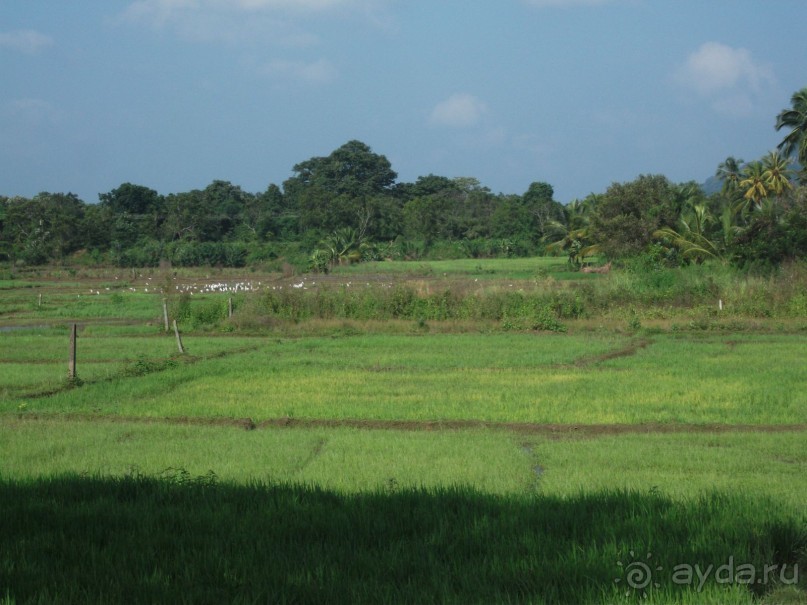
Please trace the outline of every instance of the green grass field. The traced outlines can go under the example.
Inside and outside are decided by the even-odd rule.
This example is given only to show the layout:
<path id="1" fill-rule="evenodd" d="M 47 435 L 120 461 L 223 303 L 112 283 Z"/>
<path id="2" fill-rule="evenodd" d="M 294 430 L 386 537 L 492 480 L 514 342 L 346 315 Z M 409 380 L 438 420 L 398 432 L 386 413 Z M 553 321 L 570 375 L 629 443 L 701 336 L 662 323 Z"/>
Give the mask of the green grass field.
<path id="1" fill-rule="evenodd" d="M 20 341 L 3 361 L 7 372 L 6 400 L 0 409 L 10 412 L 22 405 L 31 412 L 88 413 L 153 416 L 248 417 L 258 422 L 274 418 L 448 421 L 452 420 L 571 424 L 656 423 L 807 424 L 803 393 L 807 391 L 807 370 L 802 352 L 807 348 L 807 336 L 797 335 L 717 337 L 662 335 L 641 338 L 615 335 L 491 334 L 383 335 L 377 334 L 331 338 L 275 339 L 187 336 L 185 342 L 194 359 L 174 359 L 174 337 L 80 337 L 80 377 L 87 379 L 82 389 L 65 389 L 37 399 L 24 398 L 26 391 L 55 389 L 64 380 L 64 366 L 54 357 L 66 350 L 64 337 L 30 337 L 18 333 L 4 337 L 7 342 Z"/>
<path id="2" fill-rule="evenodd" d="M 247 279 L 292 291 L 272 303 L 311 305 L 310 319 L 282 309 L 263 319 L 265 293 L 205 293 L 171 301 L 171 313 L 179 313 L 187 354 L 178 354 L 173 334 L 163 333 L 157 273 L 69 275 L 43 272 L 0 284 L 0 603 L 219 603 L 223 602 L 564 603 L 807 603 L 807 342 L 798 284 L 770 281 L 777 293 L 755 302 L 765 284 L 724 282 L 720 287 L 738 293 L 729 321 L 700 322 L 701 312 L 674 293 L 677 323 L 642 327 L 654 316 L 651 302 L 612 308 L 618 285 L 638 301 L 685 290 L 684 286 L 615 274 L 589 282 L 565 279 L 561 301 L 583 299 L 588 317 L 572 321 L 561 306 L 526 306 L 523 318 L 378 319 L 371 314 L 389 301 L 367 293 L 361 313 L 326 316 L 310 275 L 296 291 L 299 278 L 181 271 L 171 283 L 244 283 Z M 476 283 L 537 290 L 563 267 L 558 258 L 366 264 L 337 269 L 335 279 L 374 276 L 374 283 L 442 291 L 428 280 L 453 279 L 452 292 L 479 296 Z M 78 322 L 78 386 L 66 381 L 69 323 Z M 698 285 L 704 277 L 698 268 L 681 282 Z M 345 287 L 329 303 L 350 306 Z M 235 315 L 229 319 L 220 312 L 234 295 Z M 497 299 L 474 300 L 477 310 Z"/>

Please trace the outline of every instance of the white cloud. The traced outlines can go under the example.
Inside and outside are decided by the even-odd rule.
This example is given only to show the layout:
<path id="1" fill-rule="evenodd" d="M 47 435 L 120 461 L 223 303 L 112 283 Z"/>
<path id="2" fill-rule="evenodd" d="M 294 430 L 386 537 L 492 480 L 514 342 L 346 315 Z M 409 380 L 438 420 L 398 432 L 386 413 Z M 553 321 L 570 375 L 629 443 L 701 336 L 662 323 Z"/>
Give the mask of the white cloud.
<path id="1" fill-rule="evenodd" d="M 28 124 L 46 124 L 58 122 L 62 116 L 62 112 L 55 107 L 49 102 L 38 98 L 21 98 L 7 102 L 3 107 L 3 113 L 18 121 L 24 122 Z"/>
<path id="2" fill-rule="evenodd" d="M 735 48 L 716 42 L 706 42 L 690 55 L 685 62 L 673 75 L 673 81 L 680 86 L 710 101 L 713 109 L 719 113 L 736 116 L 748 115 L 754 108 L 754 98 L 767 86 L 775 83 L 775 75 L 770 67 L 754 59 L 750 52 L 743 48 Z"/>
<path id="3" fill-rule="evenodd" d="M 322 84 L 330 82 L 336 79 L 338 75 L 338 71 L 334 65 L 325 59 L 321 59 L 312 62 L 284 60 L 277 59 L 269 62 L 263 67 L 262 72 L 269 76 L 295 80 L 311 84 Z"/>
<path id="4" fill-rule="evenodd" d="M 28 54 L 35 54 L 48 47 L 53 45 L 53 39 L 49 36 L 33 30 L 19 30 L 8 32 L 0 32 L 0 48 L 4 48 Z"/>
<path id="5" fill-rule="evenodd" d="M 773 80 L 772 71 L 766 66 L 755 61 L 748 50 L 741 48 L 733 48 L 717 42 L 706 42 L 688 57 L 686 62 L 677 73 L 677 78 L 680 83 L 693 89 L 700 94 L 707 95 L 740 87 L 749 87 L 754 91 L 759 90 L 762 85 Z"/>
<path id="6" fill-rule="evenodd" d="M 465 93 L 457 93 L 437 104 L 431 112 L 430 121 L 434 124 L 458 128 L 472 126 L 479 122 L 482 116 L 487 110 L 486 104 L 472 95 Z"/>
<path id="7" fill-rule="evenodd" d="M 304 16 L 347 8 L 359 8 L 387 0 L 138 0 L 131 3 L 121 15 L 121 21 L 171 31 L 182 39 L 202 43 L 224 44 L 234 49 L 250 49 L 242 61 L 257 75 L 280 81 L 319 85 L 333 82 L 340 75 L 334 64 L 326 59 L 312 60 L 298 58 L 261 60 L 255 57 L 264 53 L 266 46 L 293 49 L 312 48 L 322 43 L 319 37 L 304 28 Z M 264 49 L 256 53 L 256 48 Z"/>
<path id="8" fill-rule="evenodd" d="M 325 14 L 357 14 L 363 17 L 373 17 L 377 9 L 381 9 L 391 0 L 136 0 L 128 5 L 118 18 L 121 22 L 135 24 L 173 32 L 182 39 L 196 42 L 225 44 L 235 48 L 266 46 L 290 48 L 310 48 L 323 43 L 319 36 L 305 28 L 306 17 Z M 266 74 L 311 82 L 327 82 L 337 77 L 337 71 L 329 61 L 287 61 L 275 60 L 258 69 Z"/>
<path id="9" fill-rule="evenodd" d="M 556 7 L 560 8 L 564 8 L 580 6 L 594 6 L 601 5 L 613 2 L 615 0 L 522 0 L 527 4 L 539 8 L 552 8 Z"/>
<path id="10" fill-rule="evenodd" d="M 160 26 L 182 19 L 194 14 L 219 14 L 223 13 L 248 14 L 258 13 L 289 14 L 317 13 L 344 8 L 353 9 L 369 9 L 379 0 L 137 0 L 129 5 L 123 13 L 124 20 L 145 21 Z"/>
<path id="11" fill-rule="evenodd" d="M 213 0 L 219 4 L 224 4 L 235 5 L 241 8 L 250 10 L 263 9 L 304 11 L 318 11 L 344 7 L 359 4 L 352 0 Z"/>
<path id="12" fill-rule="evenodd" d="M 125 10 L 123 14 L 123 19 L 134 21 L 148 21 L 160 26 L 164 25 L 179 14 L 185 11 L 192 11 L 198 9 L 200 5 L 199 0 L 139 0 L 129 5 Z"/>
<path id="13" fill-rule="evenodd" d="M 745 117 L 751 115 L 754 109 L 754 103 L 750 95 L 740 93 L 719 97 L 712 102 L 712 108 L 718 113 L 732 117 Z"/>

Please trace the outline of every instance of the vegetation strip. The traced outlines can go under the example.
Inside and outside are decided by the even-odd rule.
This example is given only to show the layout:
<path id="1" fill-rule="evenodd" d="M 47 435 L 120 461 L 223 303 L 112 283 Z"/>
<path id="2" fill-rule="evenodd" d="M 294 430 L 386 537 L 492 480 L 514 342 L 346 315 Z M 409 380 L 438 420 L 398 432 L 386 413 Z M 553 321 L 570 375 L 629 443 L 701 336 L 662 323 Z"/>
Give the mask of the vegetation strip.
<path id="1" fill-rule="evenodd" d="M 654 341 L 648 338 L 640 338 L 632 341 L 623 347 L 597 355 L 591 356 L 585 356 L 575 361 L 573 366 L 578 367 L 588 367 L 609 360 L 624 357 L 629 357 L 636 354 L 640 350 L 650 346 Z"/>
<path id="2" fill-rule="evenodd" d="M 50 414 L 24 412 L 10 418 L 25 421 L 42 421 L 61 420 L 75 422 L 109 422 L 234 427 L 249 430 L 269 428 L 352 428 L 376 430 L 430 431 L 483 429 L 512 431 L 518 433 L 557 436 L 590 436 L 630 434 L 715 433 L 742 432 L 770 433 L 807 431 L 807 424 L 736 424 L 714 423 L 697 424 L 691 423 L 583 424 L 493 422 L 466 420 L 440 420 L 428 421 L 406 420 L 323 419 L 282 417 L 269 419 L 256 423 L 251 418 L 195 417 L 188 416 L 166 417 L 154 417 L 88 414 Z"/>

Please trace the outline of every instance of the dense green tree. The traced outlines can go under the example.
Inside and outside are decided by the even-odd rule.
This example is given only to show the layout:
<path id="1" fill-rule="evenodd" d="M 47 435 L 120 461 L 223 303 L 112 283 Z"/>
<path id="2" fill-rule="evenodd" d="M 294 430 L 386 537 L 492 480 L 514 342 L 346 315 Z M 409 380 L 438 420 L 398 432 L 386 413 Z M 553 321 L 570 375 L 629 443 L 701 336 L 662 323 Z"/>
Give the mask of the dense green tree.
<path id="1" fill-rule="evenodd" d="M 0 261 L 6 261 L 11 258 L 12 248 L 10 240 L 5 233 L 5 220 L 9 198 L 5 196 L 0 195 Z"/>
<path id="2" fill-rule="evenodd" d="M 112 213 L 117 214 L 127 213 L 133 215 L 141 215 L 159 211 L 161 204 L 161 196 L 154 190 L 144 186 L 132 184 L 127 182 L 107 193 L 99 194 L 99 200 L 102 207 L 108 208 Z"/>
<path id="3" fill-rule="evenodd" d="M 299 217 L 295 209 L 290 207 L 288 198 L 283 193 L 280 187 L 271 183 L 259 197 L 260 201 L 260 212 L 256 221 L 259 235 L 264 240 L 271 238 L 292 239 L 299 231 Z"/>
<path id="4" fill-rule="evenodd" d="M 396 188 L 396 196 L 403 201 L 405 208 L 416 199 L 420 200 L 405 211 L 405 220 L 404 231 L 410 237 L 420 240 L 431 241 L 435 239 L 466 240 L 489 237 L 494 229 L 492 222 L 492 217 L 502 202 L 512 201 L 505 196 L 495 195 L 474 177 L 462 177 L 450 178 L 431 174 L 420 178 L 414 183 L 401 183 Z M 434 218 L 439 221 L 439 225 L 429 226 L 416 217 L 424 217 L 438 207 L 441 216 Z"/>
<path id="5" fill-rule="evenodd" d="M 44 264 L 51 260 L 63 260 L 70 254 L 82 248 L 84 242 L 81 230 L 85 204 L 73 193 L 53 193 L 43 192 L 30 199 L 19 197 L 13 198 L 6 203 L 3 235 L 11 245 L 10 255 L 31 264 Z"/>
<path id="6" fill-rule="evenodd" d="M 215 180 L 204 189 L 168 195 L 164 201 L 164 220 L 161 226 L 161 239 L 167 242 L 181 240 L 203 242 L 226 241 L 232 238 L 243 219 L 243 213 L 254 201 L 254 195 L 243 191 L 240 187 L 227 181 Z"/>
<path id="7" fill-rule="evenodd" d="M 126 182 L 106 193 L 99 194 L 99 210 L 91 215 L 91 227 L 110 229 L 106 244 L 118 253 L 133 246 L 142 239 L 154 239 L 160 237 L 160 227 L 164 219 L 164 198 L 151 188 Z"/>
<path id="8" fill-rule="evenodd" d="M 284 194 L 298 213 L 301 229 L 317 229 L 324 233 L 348 226 L 363 230 L 373 231 L 372 222 L 378 219 L 377 212 L 378 204 L 373 201 L 381 197 L 392 197 L 394 183 L 397 176 L 386 157 L 375 153 L 364 143 L 354 140 L 343 145 L 326 157 L 315 157 L 293 166 L 294 176 L 284 182 Z"/>
<path id="9" fill-rule="evenodd" d="M 201 235 L 202 241 L 218 241 L 230 238 L 234 230 L 238 225 L 245 208 L 250 205 L 255 196 L 242 190 L 240 186 L 235 185 L 228 181 L 215 180 L 202 191 L 202 203 L 207 214 Z"/>
<path id="10" fill-rule="evenodd" d="M 22 249 L 41 229 L 41 217 L 35 204 L 29 199 L 18 196 L 10 198 L 3 198 L 3 225 L 2 238 L 7 256 L 12 259 L 22 258 Z M 43 241 L 41 247 L 43 254 L 46 252 Z M 46 262 L 45 258 L 38 262 Z M 41 236 L 40 241 L 45 239 Z"/>
<path id="11" fill-rule="evenodd" d="M 382 195 L 366 199 L 365 223 L 359 225 L 360 231 L 363 227 L 363 239 L 375 241 L 391 241 L 403 233 L 404 226 L 403 209 L 399 200 L 392 196 Z"/>
<path id="12" fill-rule="evenodd" d="M 452 179 L 456 185 L 457 189 L 451 209 L 450 224 L 450 237 L 457 239 L 475 239 L 489 236 L 491 227 L 491 217 L 499 202 L 489 189 L 481 184 L 475 177 L 457 177 Z"/>
<path id="13" fill-rule="evenodd" d="M 396 185 L 395 190 L 396 196 L 400 198 L 404 203 L 416 198 L 432 195 L 444 194 L 453 194 L 459 192 L 459 183 L 455 180 L 448 177 L 430 174 L 428 175 L 419 177 L 414 183 L 400 183 Z"/>
<path id="14" fill-rule="evenodd" d="M 462 189 L 461 180 L 430 174 L 419 178 L 413 183 L 401 183 L 396 188 L 396 195 L 403 203 L 402 216 L 404 233 L 409 239 L 424 241 L 427 246 L 439 239 L 450 239 L 457 236 L 460 231 L 459 220 L 462 202 L 467 192 Z"/>
<path id="15" fill-rule="evenodd" d="M 202 192 L 198 190 L 193 191 L 170 194 L 165 198 L 165 220 L 163 224 L 163 236 L 166 241 L 180 240 L 203 241 L 205 236 L 207 220 L 206 216 L 209 209 L 205 205 L 205 198 Z"/>
<path id="16" fill-rule="evenodd" d="M 632 182 L 612 184 L 601 198 L 592 216 L 590 236 L 607 256 L 613 258 L 631 256 L 643 252 L 652 241 L 654 232 L 663 227 L 674 227 L 679 215 L 681 203 L 679 190 L 662 175 L 642 175 Z"/>
<path id="17" fill-rule="evenodd" d="M 452 233 L 449 219 L 452 213 L 454 201 L 452 197 L 440 194 L 413 198 L 403 207 L 404 231 L 408 238 L 415 240 L 422 240 L 428 245 L 438 239 L 446 239 L 451 237 Z"/>
<path id="18" fill-rule="evenodd" d="M 46 226 L 49 230 L 56 259 L 62 260 L 69 254 L 83 247 L 83 234 L 79 231 L 84 214 L 85 203 L 72 193 L 42 193 L 35 197 L 35 200 L 43 202 Z"/>
<path id="19" fill-rule="evenodd" d="M 514 195 L 510 196 L 501 196 L 495 209 L 490 218 L 490 233 L 493 237 L 520 240 L 533 240 L 537 233 L 533 226 L 534 218 L 529 207 L 525 205 L 521 196 Z"/>
<path id="20" fill-rule="evenodd" d="M 280 188 L 274 184 L 270 184 L 263 193 L 246 197 L 240 216 L 240 224 L 237 228 L 237 233 L 242 235 L 238 239 L 266 241 L 273 238 L 281 238 L 288 239 L 297 233 L 297 216 L 293 212 L 289 213 L 285 207 L 283 194 Z"/>
<path id="21" fill-rule="evenodd" d="M 550 184 L 543 182 L 533 182 L 522 197 L 523 203 L 532 217 L 530 228 L 534 231 L 533 236 L 536 240 L 545 237 L 551 221 L 563 221 L 563 205 L 554 200 L 554 190 Z"/>
<path id="22" fill-rule="evenodd" d="M 807 257 L 807 187 L 801 187 L 792 195 L 776 203 L 770 199 L 765 199 L 751 216 L 748 226 L 738 234 L 735 249 L 736 258 L 738 263 L 749 268 L 764 268 L 773 267 L 788 260 Z"/>
<path id="23" fill-rule="evenodd" d="M 110 248 L 113 236 L 112 220 L 112 216 L 111 212 L 100 204 L 86 204 L 84 210 L 84 214 L 80 228 L 83 238 L 83 247 L 92 250 L 105 251 Z"/>

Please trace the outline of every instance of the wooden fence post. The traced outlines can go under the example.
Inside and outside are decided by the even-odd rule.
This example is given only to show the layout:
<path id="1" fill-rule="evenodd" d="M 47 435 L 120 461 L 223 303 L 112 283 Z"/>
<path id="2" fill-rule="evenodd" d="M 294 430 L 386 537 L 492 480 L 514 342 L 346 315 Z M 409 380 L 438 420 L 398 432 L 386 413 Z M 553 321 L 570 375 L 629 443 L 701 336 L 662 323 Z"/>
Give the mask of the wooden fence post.
<path id="1" fill-rule="evenodd" d="M 233 304 L 231 296 L 229 299 L 228 297 L 228 317 L 232 317 L 233 313 Z"/>
<path id="2" fill-rule="evenodd" d="M 68 380 L 73 382 L 77 379 L 76 366 L 76 352 L 77 330 L 77 324 L 73 322 L 70 335 L 69 357 L 68 370 Z"/>
<path id="3" fill-rule="evenodd" d="M 185 353 L 175 318 L 172 323 L 175 335 L 178 348 L 180 355 Z"/>
<path id="4" fill-rule="evenodd" d="M 164 327 L 166 334 L 169 330 L 169 322 L 167 306 L 167 302 L 165 298 L 163 298 L 163 311 L 164 323 Z"/>

